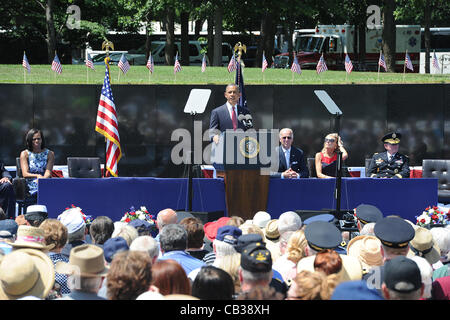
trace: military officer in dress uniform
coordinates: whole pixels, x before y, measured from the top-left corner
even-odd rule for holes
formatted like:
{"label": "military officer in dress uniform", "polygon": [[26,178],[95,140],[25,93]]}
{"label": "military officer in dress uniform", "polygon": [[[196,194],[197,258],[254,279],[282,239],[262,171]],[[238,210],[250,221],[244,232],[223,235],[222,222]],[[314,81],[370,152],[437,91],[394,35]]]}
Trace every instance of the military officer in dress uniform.
{"label": "military officer in dress uniform", "polygon": [[369,177],[382,178],[410,178],[409,162],[409,158],[406,156],[398,152],[401,135],[402,134],[394,132],[385,135],[382,139],[386,152],[379,153],[375,153],[370,163],[367,176]]}

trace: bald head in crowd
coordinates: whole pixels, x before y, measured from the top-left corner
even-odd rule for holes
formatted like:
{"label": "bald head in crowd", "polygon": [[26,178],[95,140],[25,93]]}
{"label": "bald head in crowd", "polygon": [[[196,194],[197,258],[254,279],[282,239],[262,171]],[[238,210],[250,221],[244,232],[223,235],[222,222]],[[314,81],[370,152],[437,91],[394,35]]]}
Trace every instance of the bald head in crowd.
{"label": "bald head in crowd", "polygon": [[165,225],[172,224],[176,224],[177,222],[177,215],[175,211],[172,209],[168,208],[163,210],[162,210],[158,213],[157,218],[157,226],[159,230],[163,230],[162,229]]}

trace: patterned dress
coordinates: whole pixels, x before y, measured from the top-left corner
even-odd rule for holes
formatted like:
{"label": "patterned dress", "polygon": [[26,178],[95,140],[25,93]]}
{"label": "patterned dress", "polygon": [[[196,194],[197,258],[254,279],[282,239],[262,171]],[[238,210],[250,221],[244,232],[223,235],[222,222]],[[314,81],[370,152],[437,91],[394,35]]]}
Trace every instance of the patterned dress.
{"label": "patterned dress", "polygon": [[[67,284],[67,280],[68,276],[64,274],[62,274],[55,272],[55,282],[59,284],[61,289],[61,294],[68,294],[72,291],[68,288]],[[69,263],[69,259],[61,254],[59,253],[49,252],[49,254],[48,254],[54,265],[56,268],[56,264],[61,261],[67,263]]]}
{"label": "patterned dress", "polygon": [[[49,150],[45,149],[39,153],[34,153],[28,150],[28,157],[29,173],[35,174],[39,174],[44,175],[47,166],[47,162]],[[30,195],[36,194],[38,190],[38,178],[27,178],[26,180],[28,188]]]}

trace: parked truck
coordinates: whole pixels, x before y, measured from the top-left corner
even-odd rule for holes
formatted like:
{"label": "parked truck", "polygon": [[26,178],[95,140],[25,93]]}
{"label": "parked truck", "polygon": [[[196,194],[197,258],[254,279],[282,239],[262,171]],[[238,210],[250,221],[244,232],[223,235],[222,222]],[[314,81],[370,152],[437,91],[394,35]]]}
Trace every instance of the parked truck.
{"label": "parked truck", "polygon": [[[382,45],[382,26],[376,26],[372,29],[366,29],[365,39],[366,43],[365,64],[361,66],[358,62],[358,53],[354,51],[355,47],[354,42],[359,37],[355,35],[355,30],[354,26],[348,25],[320,25],[316,27],[314,34],[306,34],[296,37],[294,45],[294,50],[301,68],[306,69],[314,69],[323,53],[328,69],[333,70],[344,70],[344,66],[345,54],[347,53],[353,62],[354,70],[361,70],[374,71],[378,70],[378,62]],[[412,61],[414,72],[419,72],[419,67],[421,44],[421,29],[419,25],[397,25],[396,30],[396,56],[395,71],[403,71],[405,56],[405,52],[407,51]],[[283,53],[275,56],[274,65],[277,68],[289,68],[289,53]]]}

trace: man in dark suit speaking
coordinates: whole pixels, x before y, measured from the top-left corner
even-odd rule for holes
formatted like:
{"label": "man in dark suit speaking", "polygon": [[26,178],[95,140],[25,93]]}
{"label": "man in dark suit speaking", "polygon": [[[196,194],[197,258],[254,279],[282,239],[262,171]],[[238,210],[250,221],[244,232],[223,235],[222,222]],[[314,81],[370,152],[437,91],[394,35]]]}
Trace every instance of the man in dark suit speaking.
{"label": "man in dark suit speaking", "polygon": [[281,144],[279,148],[279,168],[278,173],[271,174],[272,177],[280,177],[284,179],[293,178],[293,179],[304,178],[309,178],[309,172],[308,168],[306,164],[306,159],[304,153],[301,149],[292,146],[293,140],[293,133],[292,129],[288,128],[284,128],[280,130],[279,136]]}
{"label": "man in dark suit speaking", "polygon": [[[247,108],[238,105],[240,94],[239,87],[235,84],[229,84],[226,88],[224,95],[227,100],[225,104],[216,108],[212,110],[211,114],[210,123],[210,129],[216,129],[222,132],[228,129],[241,129],[245,130],[245,126],[243,122],[238,120],[239,115],[246,115],[251,113]],[[213,141],[218,144],[219,141],[219,135],[217,134],[213,136]]]}

